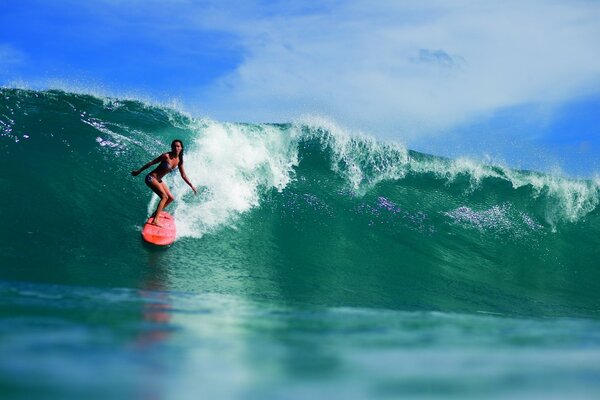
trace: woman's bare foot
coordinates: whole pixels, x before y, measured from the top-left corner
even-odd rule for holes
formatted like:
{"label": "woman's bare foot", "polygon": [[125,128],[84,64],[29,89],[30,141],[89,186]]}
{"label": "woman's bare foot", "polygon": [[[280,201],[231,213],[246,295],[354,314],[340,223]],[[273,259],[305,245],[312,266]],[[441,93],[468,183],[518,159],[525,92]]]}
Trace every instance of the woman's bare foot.
{"label": "woman's bare foot", "polygon": [[153,221],[148,224],[156,226],[158,227],[162,227],[162,225],[160,225],[157,221],[157,217],[153,217],[152,220]]}

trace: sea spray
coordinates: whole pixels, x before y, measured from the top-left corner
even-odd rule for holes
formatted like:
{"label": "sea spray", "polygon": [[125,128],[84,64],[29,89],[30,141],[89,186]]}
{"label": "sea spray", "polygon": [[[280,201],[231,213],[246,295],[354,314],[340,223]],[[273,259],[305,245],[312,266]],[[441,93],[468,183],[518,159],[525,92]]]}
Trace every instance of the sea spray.
{"label": "sea spray", "polygon": [[[293,168],[298,162],[296,149],[293,147],[290,135],[281,134],[280,130],[273,126],[261,126],[234,124],[222,124],[210,121],[200,126],[194,126],[193,132],[197,135],[185,155],[185,169],[203,189],[200,202],[192,199],[178,203],[175,209],[181,236],[201,237],[205,233],[224,224],[232,222],[232,218],[259,205],[261,195],[271,189],[282,191],[293,177]],[[175,178],[173,182],[174,191],[178,197],[182,197],[190,190]]]}

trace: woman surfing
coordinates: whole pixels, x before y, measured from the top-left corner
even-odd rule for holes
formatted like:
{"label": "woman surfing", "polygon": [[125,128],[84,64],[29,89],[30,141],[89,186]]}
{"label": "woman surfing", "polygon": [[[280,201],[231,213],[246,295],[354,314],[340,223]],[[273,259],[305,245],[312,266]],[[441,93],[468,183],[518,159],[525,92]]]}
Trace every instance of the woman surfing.
{"label": "woman surfing", "polygon": [[191,188],[196,195],[197,193],[196,189],[189,180],[184,169],[183,160],[184,146],[181,140],[176,139],[171,142],[171,151],[162,154],[139,169],[131,172],[132,176],[137,176],[144,170],[155,164],[160,163],[158,167],[148,174],[145,179],[146,185],[155,193],[159,196],[160,200],[156,210],[152,215],[152,225],[161,226],[157,221],[160,217],[160,212],[174,200],[174,197],[166,184],[162,179],[168,173],[173,172],[178,168],[182,178]]}

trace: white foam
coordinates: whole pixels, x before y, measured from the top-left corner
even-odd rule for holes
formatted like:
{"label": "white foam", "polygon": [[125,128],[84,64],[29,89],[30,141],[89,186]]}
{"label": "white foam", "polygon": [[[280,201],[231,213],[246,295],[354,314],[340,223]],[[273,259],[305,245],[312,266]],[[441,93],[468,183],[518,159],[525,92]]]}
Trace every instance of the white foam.
{"label": "white foam", "polygon": [[236,215],[247,211],[259,203],[259,196],[263,191],[272,189],[281,190],[292,180],[293,168],[298,163],[297,150],[290,135],[282,134],[281,130],[273,126],[259,125],[224,124],[204,120],[198,122],[195,128],[197,135],[193,143],[188,144],[184,158],[185,171],[190,179],[203,193],[197,197],[190,195],[191,191],[179,177],[171,182],[173,192],[178,199],[175,210],[179,236],[199,237],[214,228],[233,221]]}
{"label": "white foam", "polygon": [[550,201],[547,206],[546,213],[546,219],[551,225],[562,219],[570,222],[574,222],[582,218],[596,208],[600,202],[600,183],[597,179],[591,180],[579,180],[569,179],[554,175],[545,175],[537,173],[529,173],[525,174],[517,171],[506,170],[507,177],[510,181],[515,189],[525,186],[530,186],[533,190],[536,197],[546,196]]}
{"label": "white foam", "polygon": [[292,129],[295,135],[299,140],[306,139],[316,139],[320,142],[323,149],[330,149],[332,154],[332,163],[331,167],[333,171],[342,175],[347,179],[355,191],[361,189],[365,191],[382,180],[391,179],[400,179],[405,176],[410,159],[406,147],[396,142],[382,142],[359,131],[353,132],[342,127],[333,121],[319,116],[306,116],[294,122]]}
{"label": "white foam", "polygon": [[[234,225],[236,216],[258,205],[262,193],[270,189],[283,190],[293,178],[293,167],[298,165],[298,150],[300,141],[316,139],[324,150],[329,149],[332,159],[331,169],[346,178],[351,188],[362,193],[383,180],[404,178],[408,172],[419,174],[431,173],[450,184],[460,176],[467,178],[471,185],[470,190],[477,190],[485,179],[490,178],[507,181],[516,189],[526,186],[531,188],[535,197],[543,198],[546,222],[552,225],[559,221],[575,222],[594,210],[600,202],[600,177],[590,181],[574,180],[558,176],[511,170],[506,167],[489,165],[466,158],[452,160],[436,157],[411,158],[405,147],[397,143],[384,143],[358,132],[350,132],[331,121],[320,117],[306,117],[286,127],[279,126],[220,123],[204,119],[198,120],[190,119],[190,125],[185,127],[196,132],[195,140],[186,146],[185,167],[189,177],[204,192],[198,197],[190,196],[190,190],[181,179],[167,178],[178,200],[175,210],[179,236],[200,237],[209,231],[224,224]],[[498,208],[487,213],[497,222],[501,219],[498,213],[505,210]],[[463,218],[471,214],[458,213],[455,217]]]}
{"label": "white foam", "polygon": [[431,173],[450,184],[460,176],[468,178],[471,190],[478,189],[484,179],[491,178],[508,181],[515,190],[524,187],[530,187],[535,198],[540,199],[544,197],[546,211],[545,220],[552,225],[559,221],[576,222],[595,209],[600,203],[600,177],[589,180],[570,179],[560,175],[560,170],[550,174],[513,170],[503,166],[493,166],[465,158],[451,160],[436,158],[421,160],[411,160],[410,170],[419,173]]}

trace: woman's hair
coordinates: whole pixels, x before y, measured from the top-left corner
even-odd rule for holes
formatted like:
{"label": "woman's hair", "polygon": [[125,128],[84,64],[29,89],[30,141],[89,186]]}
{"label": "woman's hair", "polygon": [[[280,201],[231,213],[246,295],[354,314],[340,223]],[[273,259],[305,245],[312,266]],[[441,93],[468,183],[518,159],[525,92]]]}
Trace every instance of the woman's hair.
{"label": "woman's hair", "polygon": [[176,139],[171,142],[171,151],[174,152],[175,152],[175,144],[178,143],[181,145],[182,149],[179,155],[179,164],[183,164],[184,146],[182,140]]}

